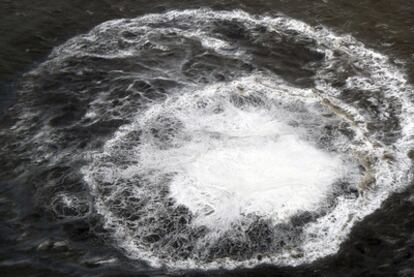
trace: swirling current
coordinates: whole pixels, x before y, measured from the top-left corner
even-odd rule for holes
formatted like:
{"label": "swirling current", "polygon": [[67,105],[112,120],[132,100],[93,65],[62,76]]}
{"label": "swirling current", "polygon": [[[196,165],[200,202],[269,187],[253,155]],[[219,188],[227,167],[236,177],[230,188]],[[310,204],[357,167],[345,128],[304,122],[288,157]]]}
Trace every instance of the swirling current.
{"label": "swirling current", "polygon": [[48,212],[52,222],[66,222],[95,217],[94,235],[134,263],[145,263],[154,268],[177,270],[252,267],[262,264],[297,267],[337,253],[354,225],[373,212],[393,193],[400,191],[411,181],[411,164],[414,129],[413,88],[407,81],[404,71],[392,64],[386,56],[368,48],[349,35],[340,35],[322,26],[312,26],[284,15],[270,16],[252,15],[241,10],[221,11],[195,9],[173,11],[105,22],[55,48],[45,61],[23,76],[19,89],[20,100],[13,108],[17,121],[0,135],[16,142],[1,150],[3,158],[13,151],[15,160],[9,159],[16,175],[25,175],[28,170],[41,172],[31,178],[38,205]]}

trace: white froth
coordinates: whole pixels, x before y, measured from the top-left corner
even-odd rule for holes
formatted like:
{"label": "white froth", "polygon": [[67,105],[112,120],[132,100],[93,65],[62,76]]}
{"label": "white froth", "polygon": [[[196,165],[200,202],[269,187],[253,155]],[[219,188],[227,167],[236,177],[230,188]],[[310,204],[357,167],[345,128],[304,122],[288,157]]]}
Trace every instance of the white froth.
{"label": "white froth", "polygon": [[[261,263],[254,258],[240,261],[228,259],[205,262],[201,259],[176,261],[160,258],[138,238],[133,236],[134,231],[107,207],[103,196],[99,195],[97,187],[100,182],[111,183],[138,176],[150,181],[153,186],[128,188],[125,183],[112,186],[111,198],[126,189],[137,198],[147,194],[156,193],[160,182],[166,175],[169,194],[178,204],[186,206],[194,217],[192,224],[208,227],[218,240],[221,234],[251,213],[271,220],[276,225],[303,211],[314,211],[320,208],[334,188],[334,183],[343,179],[356,184],[360,176],[351,157],[355,153],[371,157],[375,186],[366,190],[363,197],[337,197],[335,206],[318,219],[303,226],[303,240],[299,249],[286,249],[264,258],[261,262],[285,265],[308,263],[337,251],[355,223],[379,207],[384,199],[406,183],[409,164],[405,153],[412,143],[413,125],[411,119],[414,110],[408,97],[411,88],[407,87],[403,74],[389,64],[387,58],[366,48],[349,36],[339,36],[323,28],[315,29],[301,22],[285,17],[255,17],[243,12],[217,12],[202,10],[189,10],[137,18],[134,23],[152,29],[145,24],[163,22],[189,22],[196,27],[182,35],[199,40],[204,47],[223,55],[231,55],[240,60],[244,49],[232,52],[226,50],[230,44],[215,37],[206,30],[200,31],[205,23],[216,20],[236,20],[248,27],[265,26],[277,32],[296,31],[300,36],[315,39],[324,51],[326,67],[335,61],[333,51],[340,51],[357,61],[358,65],[369,72],[369,76],[354,76],[346,80],[347,86],[361,91],[379,89],[386,91],[384,101],[400,101],[402,108],[401,120],[403,135],[395,145],[386,146],[370,143],[376,139],[369,136],[366,125],[369,120],[361,109],[336,98],[341,92],[324,79],[325,71],[318,72],[315,82],[315,93],[310,90],[302,90],[280,82],[279,76],[266,76],[256,73],[229,83],[210,86],[187,84],[187,89],[168,98],[164,103],[152,105],[147,111],[138,113],[133,123],[122,127],[106,144],[102,153],[94,155],[90,167],[84,167],[85,178],[96,197],[96,209],[105,217],[107,229],[111,230],[120,247],[126,249],[130,257],[147,260],[157,266],[166,265],[173,268],[205,268],[251,266]],[[330,152],[315,144],[315,136],[328,120],[321,115],[327,112],[318,106],[320,99],[327,99],[354,118],[354,122],[341,113],[337,113],[338,120],[348,122],[356,135],[352,142],[339,138],[332,138],[336,152]],[[238,106],[233,104],[230,96],[251,94],[266,100],[262,105]],[[120,157],[133,161],[129,166],[105,163],[106,157],[117,156],[128,143],[133,144]],[[132,143],[124,137],[135,130],[143,131],[139,143]],[[159,204],[155,201],[148,204],[147,217],[157,215]],[[104,23],[101,28],[117,28],[126,22],[121,20]],[[152,128],[163,130],[170,128],[162,140],[151,133]],[[392,164],[381,158],[385,152],[393,152],[395,159]],[[65,47],[77,50],[75,38]],[[208,244],[201,239],[195,243],[206,250]],[[163,128],[164,120],[168,121],[168,128]]]}
{"label": "white froth", "polygon": [[185,122],[191,122],[188,133],[215,133],[213,137],[206,135],[197,136],[189,147],[182,147],[173,154],[187,158],[175,158],[185,162],[177,168],[178,173],[173,179],[170,190],[172,195],[178,202],[188,207],[196,216],[195,224],[207,226],[212,229],[226,229],[244,216],[251,214],[272,218],[275,222],[281,222],[301,211],[314,211],[325,198],[333,183],[342,177],[345,171],[344,165],[339,157],[322,151],[299,137],[296,130],[257,111],[248,111],[237,110],[208,118],[201,116],[187,118]]}

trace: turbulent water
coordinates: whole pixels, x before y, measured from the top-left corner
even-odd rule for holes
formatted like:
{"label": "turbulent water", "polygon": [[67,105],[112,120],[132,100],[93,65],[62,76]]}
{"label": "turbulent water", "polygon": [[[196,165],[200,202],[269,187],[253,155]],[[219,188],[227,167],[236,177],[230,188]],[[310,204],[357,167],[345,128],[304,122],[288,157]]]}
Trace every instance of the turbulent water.
{"label": "turbulent water", "polygon": [[[107,253],[89,263],[110,264],[125,258],[132,267],[144,264],[153,269],[161,268],[173,273],[191,270],[248,268],[263,264],[282,266],[300,266],[337,253],[355,225],[376,210],[392,193],[402,191],[411,181],[411,164],[414,129],[413,87],[409,83],[403,69],[397,67],[384,55],[368,48],[350,35],[339,35],[323,26],[312,26],[284,15],[268,16],[252,15],[241,10],[224,11],[194,10],[176,10],[129,19],[107,21],[55,48],[45,61],[23,76],[18,89],[19,101],[10,111],[17,119],[1,132],[2,140],[13,141],[1,149],[1,156],[16,178],[25,178],[34,184],[35,205],[48,215],[48,224],[70,224],[69,232],[80,233],[73,226],[88,221],[87,236],[93,236],[96,245],[103,244]],[[37,239],[37,251],[47,250],[76,252],[69,243]],[[83,239],[72,238],[77,243]]]}

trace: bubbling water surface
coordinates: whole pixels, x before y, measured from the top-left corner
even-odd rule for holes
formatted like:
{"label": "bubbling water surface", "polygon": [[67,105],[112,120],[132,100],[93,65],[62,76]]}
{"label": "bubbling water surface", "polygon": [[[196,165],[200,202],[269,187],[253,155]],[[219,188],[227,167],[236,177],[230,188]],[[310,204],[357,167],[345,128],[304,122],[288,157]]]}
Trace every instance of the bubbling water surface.
{"label": "bubbling water surface", "polygon": [[[65,211],[73,209],[71,217],[84,216],[84,210],[101,216],[112,246],[123,251],[128,258],[147,261],[151,266],[175,269],[253,266],[262,263],[281,265],[300,265],[336,253],[355,223],[374,211],[393,192],[403,187],[410,178],[407,152],[412,146],[413,126],[412,87],[407,84],[404,74],[390,64],[387,57],[368,49],[350,36],[340,36],[322,26],[313,27],[285,16],[256,16],[240,11],[216,11],[200,9],[169,12],[106,22],[56,48],[46,62],[27,75],[24,88],[26,92],[39,90],[58,92],[87,105],[72,118],[52,115],[49,123],[37,128],[31,140],[37,142],[36,154],[38,161],[56,164],[67,159],[72,140],[62,137],[73,130],[79,134],[95,128],[104,142],[72,157],[85,163],[79,170],[93,200],[93,207],[78,209],[71,206],[87,202],[67,192],[58,192],[51,205],[66,207],[52,210],[61,218],[70,217]],[[13,129],[25,133],[42,115],[39,101],[30,106]],[[49,153],[53,143],[65,150],[54,156]],[[69,77],[73,79],[61,87],[54,81]],[[103,133],[115,125],[120,127],[114,132]]]}

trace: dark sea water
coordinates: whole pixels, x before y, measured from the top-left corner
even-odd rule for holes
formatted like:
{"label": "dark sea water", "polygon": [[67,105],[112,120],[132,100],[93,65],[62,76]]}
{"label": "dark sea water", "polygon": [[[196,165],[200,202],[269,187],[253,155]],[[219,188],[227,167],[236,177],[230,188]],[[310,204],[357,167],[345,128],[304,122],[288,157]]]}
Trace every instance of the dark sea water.
{"label": "dark sea water", "polygon": [[[410,120],[414,114],[414,2],[398,0],[388,1],[297,0],[261,1],[126,1],[0,0],[0,276],[414,276],[414,187],[411,180],[414,139]],[[287,186],[274,187],[277,181]],[[295,182],[301,182],[294,192]]]}

